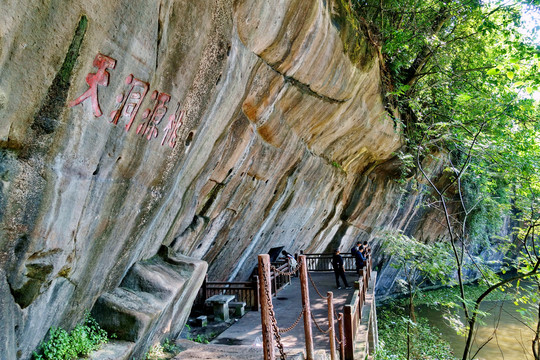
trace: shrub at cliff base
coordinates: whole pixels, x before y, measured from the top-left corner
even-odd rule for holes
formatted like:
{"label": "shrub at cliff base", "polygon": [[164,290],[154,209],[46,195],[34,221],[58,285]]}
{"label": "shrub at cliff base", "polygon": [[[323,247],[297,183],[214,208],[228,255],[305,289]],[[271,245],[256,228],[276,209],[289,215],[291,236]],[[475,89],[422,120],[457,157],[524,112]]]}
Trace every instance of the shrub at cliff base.
{"label": "shrub at cliff base", "polygon": [[39,347],[38,352],[34,352],[34,360],[66,360],[77,359],[82,356],[85,356],[98,349],[104,344],[108,342],[107,332],[101,328],[95,320],[87,312],[83,323],[78,325],[70,332],[63,329],[54,327],[50,329],[48,341],[41,343]]}

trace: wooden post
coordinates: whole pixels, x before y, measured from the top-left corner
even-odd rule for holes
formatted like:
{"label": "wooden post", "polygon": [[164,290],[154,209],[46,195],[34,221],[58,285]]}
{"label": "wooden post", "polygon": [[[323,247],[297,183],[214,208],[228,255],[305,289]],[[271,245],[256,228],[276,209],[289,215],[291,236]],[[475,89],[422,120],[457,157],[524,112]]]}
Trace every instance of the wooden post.
{"label": "wooden post", "polygon": [[260,286],[259,282],[259,278],[258,276],[254,276],[253,285],[252,285],[254,288],[254,310],[257,311],[260,309],[259,298]]}
{"label": "wooden post", "polygon": [[334,317],[333,292],[329,291],[327,293],[327,299],[329,330],[329,336],[331,356],[331,360],[336,360],[336,351],[335,340]]}
{"label": "wooden post", "polygon": [[372,260],[371,255],[368,255],[367,262],[367,275],[368,283],[371,276],[371,272]]}
{"label": "wooden post", "polygon": [[[368,281],[369,277],[367,268],[366,266],[364,271],[363,271],[364,289],[364,294],[367,290],[368,286]],[[364,299],[365,299],[365,295],[364,295]]]}
{"label": "wooden post", "polygon": [[202,287],[203,297],[203,304],[205,301],[208,297],[207,290],[208,274],[206,274],[204,279]]}
{"label": "wooden post", "polygon": [[365,301],[365,296],[367,288],[366,276],[366,272],[363,268],[361,271],[361,277],[359,280],[363,283],[361,284],[363,285],[359,286],[359,290],[362,290],[359,292],[359,296],[361,296],[363,301],[364,299]]}
{"label": "wooden post", "polygon": [[359,313],[359,317],[358,321],[359,323],[362,316],[362,312],[363,306],[365,302],[366,294],[366,290],[362,282],[361,284],[361,288],[359,289],[358,304],[357,312]]}
{"label": "wooden post", "polygon": [[343,313],[340,313],[338,319],[338,327],[340,343],[340,359],[344,360],[345,358],[345,341],[344,332],[343,317]]}
{"label": "wooden post", "polygon": [[300,277],[302,300],[302,304],[304,309],[304,313],[303,317],[304,321],[305,343],[306,347],[306,356],[307,360],[313,360],[314,356],[314,350],[312,334],[311,321],[311,314],[309,296],[309,290],[306,257],[305,255],[299,255],[300,273]]}
{"label": "wooden post", "polygon": [[277,296],[278,291],[277,280],[278,275],[277,272],[273,271],[273,289],[274,291],[273,296]]}
{"label": "wooden post", "polygon": [[259,287],[260,291],[259,296],[260,301],[261,317],[263,344],[264,360],[275,360],[274,347],[274,343],[273,341],[274,337],[269,305],[271,301],[270,265],[270,259],[268,254],[258,255],[259,278],[260,282]]}
{"label": "wooden post", "polygon": [[346,344],[345,345],[345,360],[354,360],[354,320],[354,316],[351,305],[345,305],[344,310],[344,336]]}

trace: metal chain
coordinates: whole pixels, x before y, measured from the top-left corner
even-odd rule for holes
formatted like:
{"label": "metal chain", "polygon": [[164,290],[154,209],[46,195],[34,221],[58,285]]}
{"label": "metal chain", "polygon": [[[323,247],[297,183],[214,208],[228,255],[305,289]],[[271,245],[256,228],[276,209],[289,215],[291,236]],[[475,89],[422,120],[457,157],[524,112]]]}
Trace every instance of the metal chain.
{"label": "metal chain", "polygon": [[267,286],[268,280],[266,276],[266,272],[262,270],[263,276],[263,282],[262,286],[263,286],[270,317],[271,319],[274,336],[276,340],[276,344],[278,349],[280,353],[280,360],[286,360],[286,355],[284,351],[283,345],[281,341],[281,337],[279,331],[279,329],[273,308],[273,303],[272,303],[270,294],[268,292]]}
{"label": "metal chain", "polygon": [[280,328],[279,331],[281,333],[285,333],[291,331],[298,324],[304,313],[305,307],[303,307],[299,315],[295,321],[290,327],[283,329]]}
{"label": "metal chain", "polygon": [[311,316],[312,319],[319,331],[323,333],[324,334],[328,334],[330,330],[330,326],[326,331],[322,330],[322,329],[317,322],[313,314],[313,312],[310,312]]}
{"label": "metal chain", "polygon": [[341,345],[341,341],[339,339],[337,334],[334,334],[336,342],[339,344],[337,345]]}
{"label": "metal chain", "polygon": [[[342,342],[341,341],[338,337],[339,332],[340,334],[339,324],[339,320],[342,319],[343,314],[339,314],[339,316],[338,317],[336,312],[336,318],[338,325],[338,332],[337,330],[334,334],[336,340],[339,345],[341,345]],[[343,339],[344,344],[345,343],[345,339]]]}
{"label": "metal chain", "polygon": [[307,271],[308,276],[310,280],[310,281],[318,295],[323,299],[327,299],[328,297],[329,296],[324,296],[320,293],[313,280],[309,271]]}

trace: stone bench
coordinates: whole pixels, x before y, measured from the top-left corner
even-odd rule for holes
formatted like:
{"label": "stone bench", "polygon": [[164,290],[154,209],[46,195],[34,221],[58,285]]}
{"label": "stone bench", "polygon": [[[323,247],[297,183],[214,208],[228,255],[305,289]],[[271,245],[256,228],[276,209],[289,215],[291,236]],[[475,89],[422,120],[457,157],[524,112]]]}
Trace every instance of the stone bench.
{"label": "stone bench", "polygon": [[213,313],[216,321],[229,321],[229,303],[235,299],[235,295],[214,295],[209,298],[205,300],[205,305],[213,307]]}
{"label": "stone bench", "polygon": [[208,325],[208,321],[207,316],[203,315],[200,316],[195,319],[196,326],[201,327],[206,327]]}
{"label": "stone bench", "polygon": [[240,302],[232,301],[229,303],[229,307],[231,311],[232,310],[234,314],[234,316],[243,316],[245,313],[245,309],[246,303],[244,302]]}

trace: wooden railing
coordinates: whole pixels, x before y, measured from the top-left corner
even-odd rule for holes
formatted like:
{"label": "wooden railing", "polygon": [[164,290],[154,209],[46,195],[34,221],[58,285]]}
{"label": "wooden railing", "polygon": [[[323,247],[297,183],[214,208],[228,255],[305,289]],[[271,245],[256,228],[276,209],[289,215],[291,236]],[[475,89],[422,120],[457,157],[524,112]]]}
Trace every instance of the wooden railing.
{"label": "wooden railing", "polygon": [[[343,335],[345,345],[343,351],[343,357],[347,360],[355,360],[355,354],[358,358],[358,352],[356,348],[361,342],[366,354],[372,352],[377,340],[376,319],[371,319],[374,314],[374,310],[365,315],[370,316],[367,321],[369,325],[367,330],[369,339],[359,338],[359,329],[362,320],[364,305],[366,302],[366,295],[368,288],[372,270],[372,259],[369,255],[366,262],[360,273],[358,281],[355,284],[356,288],[349,302],[344,306],[343,313]],[[333,271],[332,260],[332,254],[316,253],[318,254],[304,254],[306,258],[307,267],[309,271]],[[349,253],[340,254],[343,258],[345,271],[356,271],[356,262],[354,256]],[[374,298],[369,301],[374,303]],[[375,330],[371,325],[375,324]]]}
{"label": "wooden railing", "polygon": [[[370,299],[366,304],[366,296],[371,275],[372,258],[368,257],[366,265],[361,271],[359,281],[354,284],[358,286],[348,304],[344,305],[344,326],[345,348],[345,359],[349,360],[353,360],[357,354],[354,346],[360,343],[364,350],[360,358],[363,358],[368,352],[370,355],[377,344],[377,337],[376,321],[374,308],[375,304],[375,300],[373,296],[373,290],[370,290]],[[359,338],[359,328],[362,320],[369,324],[364,333],[368,338]],[[367,309],[364,304],[368,305],[366,316],[369,318],[363,319],[363,310]]]}
{"label": "wooden railing", "polygon": [[209,281],[207,275],[195,300],[195,305],[203,306],[206,299],[214,295],[235,295],[237,301],[242,301],[246,303],[246,306],[256,311],[259,307],[258,292],[258,279],[256,276],[253,281],[241,282],[231,282]]}
{"label": "wooden railing", "polygon": [[[310,254],[305,254],[308,268],[309,271],[333,271],[332,260],[333,255],[328,253],[314,253]],[[343,259],[345,271],[356,271],[356,264],[355,259],[353,255],[349,253],[343,253],[339,255],[341,255]]]}
{"label": "wooden railing", "polygon": [[[258,276],[254,276],[252,281],[240,282],[232,282],[208,281],[208,276],[206,276],[195,301],[195,305],[203,306],[206,299],[214,295],[236,295],[236,301],[245,302],[247,307],[257,312],[259,308],[259,301],[258,297],[259,291],[259,283]],[[272,286],[271,290],[274,297],[286,286],[291,283],[291,276],[272,271],[270,277]],[[289,272],[289,267],[287,263],[280,262],[273,264],[279,272]]]}
{"label": "wooden railing", "polygon": [[360,276],[359,281],[355,283],[357,287],[349,303],[344,306],[344,324],[345,346],[345,359],[354,359],[354,345],[356,340],[356,336],[362,315],[362,309],[365,301],[368,282],[367,271],[365,266]]}
{"label": "wooden railing", "polygon": [[286,286],[291,283],[291,275],[285,275],[281,273],[286,272],[290,272],[288,263],[279,262],[272,264],[279,272],[272,271],[270,272],[271,286],[272,295],[274,296]]}

